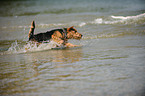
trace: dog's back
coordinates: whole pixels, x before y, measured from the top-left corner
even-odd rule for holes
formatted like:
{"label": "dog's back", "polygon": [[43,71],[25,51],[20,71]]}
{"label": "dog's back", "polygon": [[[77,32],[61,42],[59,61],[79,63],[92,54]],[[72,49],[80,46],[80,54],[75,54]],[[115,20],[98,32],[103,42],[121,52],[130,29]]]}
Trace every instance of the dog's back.
{"label": "dog's back", "polygon": [[28,37],[29,39],[29,41],[34,41],[41,42],[50,40],[52,35],[54,32],[54,30],[48,31],[43,33],[39,33],[35,35],[34,36],[35,23],[36,22],[32,21],[31,26]]}
{"label": "dog's back", "polygon": [[51,39],[51,37],[54,32],[52,31],[49,32],[41,33],[34,35],[29,38],[30,41],[34,41],[32,40],[39,42],[47,41]]}

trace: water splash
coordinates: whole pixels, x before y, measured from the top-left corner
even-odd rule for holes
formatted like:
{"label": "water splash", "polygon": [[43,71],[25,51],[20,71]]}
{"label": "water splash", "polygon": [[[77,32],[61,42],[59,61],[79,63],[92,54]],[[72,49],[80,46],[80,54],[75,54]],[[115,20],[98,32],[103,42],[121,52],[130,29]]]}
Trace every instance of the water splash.
{"label": "water splash", "polygon": [[15,54],[20,53],[34,52],[48,50],[54,48],[56,48],[58,46],[60,46],[60,48],[64,47],[59,44],[53,41],[51,41],[48,43],[43,43],[39,45],[37,43],[31,42],[25,42],[27,43],[23,45],[22,43],[21,45],[21,42],[16,41],[12,43],[8,50],[9,51],[4,52],[7,54],[12,54],[17,53]]}

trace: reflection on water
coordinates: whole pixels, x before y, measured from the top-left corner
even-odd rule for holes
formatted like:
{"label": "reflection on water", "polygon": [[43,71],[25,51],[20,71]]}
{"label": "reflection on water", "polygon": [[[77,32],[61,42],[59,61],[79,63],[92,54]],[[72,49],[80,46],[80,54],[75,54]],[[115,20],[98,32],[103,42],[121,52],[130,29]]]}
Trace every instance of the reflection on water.
{"label": "reflection on water", "polygon": [[[39,86],[39,83],[35,84],[35,82],[51,81],[55,81],[64,80],[61,78],[65,77],[69,77],[71,75],[67,74],[57,74],[60,72],[65,68],[73,66],[70,64],[81,60],[82,56],[82,49],[80,48],[76,49],[72,49],[58,50],[51,50],[40,52],[24,54],[17,54],[1,56],[1,62],[0,67],[1,65],[0,77],[1,85],[0,83],[1,88],[1,92],[3,95],[10,94],[20,93],[19,94],[26,92],[33,92],[37,91],[46,84]],[[49,77],[45,77],[46,74]],[[69,63],[69,65],[65,64],[68,63]],[[6,59],[9,58],[9,60]]]}
{"label": "reflection on water", "polygon": [[38,52],[32,54],[28,54],[29,57],[25,58],[26,59],[32,62],[33,61],[39,61],[39,62],[41,61],[43,63],[51,62],[64,63],[62,64],[67,63],[73,63],[80,60],[80,59],[82,55],[82,51],[80,47],[79,49],[75,49],[69,50],[71,49],[57,50],[52,50],[48,51]]}

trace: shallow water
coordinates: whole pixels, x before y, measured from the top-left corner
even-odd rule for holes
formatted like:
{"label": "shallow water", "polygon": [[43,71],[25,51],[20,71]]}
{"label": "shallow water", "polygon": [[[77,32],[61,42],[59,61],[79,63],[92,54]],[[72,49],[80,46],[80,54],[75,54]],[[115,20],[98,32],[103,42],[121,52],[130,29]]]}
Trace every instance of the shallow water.
{"label": "shallow water", "polygon": [[[124,1],[120,0],[116,1],[112,0],[107,1],[105,0],[101,1],[93,0],[77,0],[77,5],[75,0],[67,1],[67,5],[65,0],[51,0],[43,2],[38,0],[36,1],[15,1],[2,1],[0,9],[0,82],[0,95],[5,96],[50,96],[144,96],[145,92],[145,56],[145,13],[144,0],[128,0]],[[55,47],[56,43],[52,41],[48,44],[42,44],[38,46],[28,41],[28,33],[32,19],[36,21],[36,29],[35,33],[44,32],[51,29],[75,26],[79,33],[83,34],[83,38],[80,40],[69,40],[70,43],[81,45],[83,46],[79,47],[71,48],[51,49]]]}

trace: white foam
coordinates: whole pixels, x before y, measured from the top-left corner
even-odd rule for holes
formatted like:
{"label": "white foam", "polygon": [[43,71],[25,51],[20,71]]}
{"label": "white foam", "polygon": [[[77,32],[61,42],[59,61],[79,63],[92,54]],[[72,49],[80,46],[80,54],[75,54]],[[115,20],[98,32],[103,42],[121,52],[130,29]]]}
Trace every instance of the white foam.
{"label": "white foam", "polygon": [[117,22],[115,21],[108,21],[102,19],[102,18],[99,18],[95,19],[95,20],[90,22],[90,24],[113,24]]}
{"label": "white foam", "polygon": [[142,13],[144,14],[140,14],[135,16],[125,16],[127,17],[123,16],[111,16],[112,18],[117,19],[133,19],[141,17],[145,17],[145,13]]}
{"label": "white foam", "polygon": [[102,24],[103,23],[103,19],[102,18],[99,18],[95,19],[92,23],[98,24]]}
{"label": "white foam", "polygon": [[79,25],[79,27],[85,26],[87,23],[83,22],[82,21]]}
{"label": "white foam", "polygon": [[112,18],[117,19],[127,19],[129,17],[119,16],[111,16]]}

